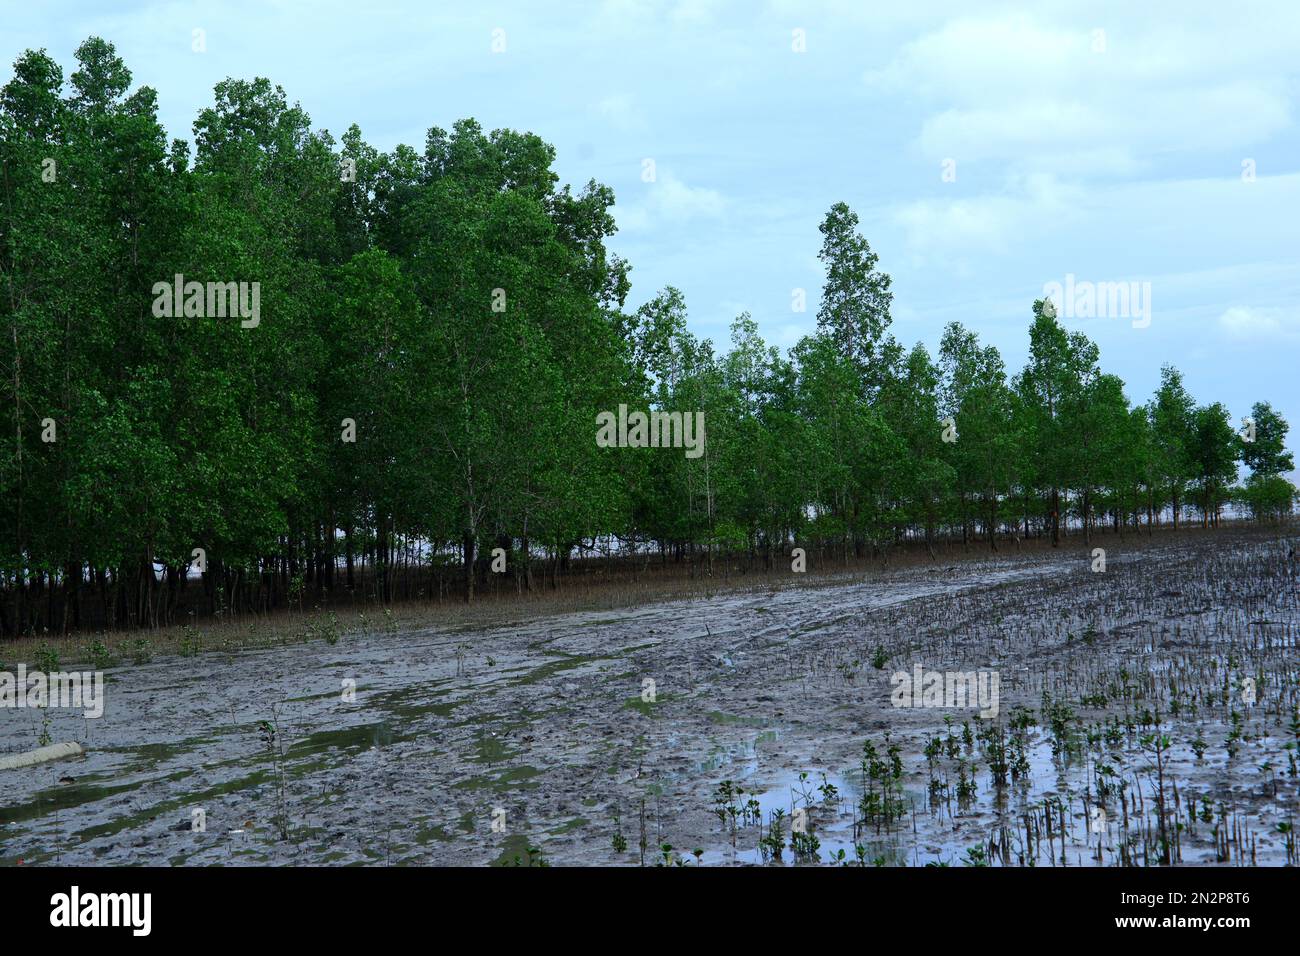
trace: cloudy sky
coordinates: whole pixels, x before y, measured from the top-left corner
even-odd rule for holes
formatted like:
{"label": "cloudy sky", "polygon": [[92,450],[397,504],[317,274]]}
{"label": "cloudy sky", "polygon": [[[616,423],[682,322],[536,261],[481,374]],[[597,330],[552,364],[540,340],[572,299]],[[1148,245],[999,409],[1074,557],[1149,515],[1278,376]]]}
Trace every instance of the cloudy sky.
{"label": "cloudy sky", "polygon": [[[1151,322],[1143,328],[1126,318],[1066,318],[1099,342],[1104,367],[1125,379],[1131,400],[1146,401],[1165,361],[1179,366],[1198,401],[1223,400],[1238,419],[1256,399],[1269,399],[1300,430],[1300,130],[1300,3],[1080,3],[1022,4],[821,0],[607,0],[603,2],[442,2],[16,3],[0,0],[2,73],[25,48],[46,47],[71,73],[74,49],[89,34],[111,40],[140,83],[156,87],[169,134],[190,138],[192,121],[220,78],[268,76],[336,136],[354,121],[377,148],[423,144],[425,130],[471,115],[484,126],[532,130],[557,147],[561,178],[581,185],[592,177],[615,188],[620,233],[612,243],[634,266],[632,306],[672,283],[685,292],[694,330],[725,346],[732,317],[748,309],[769,341],[787,347],[813,327],[821,278],[818,224],[833,202],[847,201],[895,284],[894,332],[907,344],[920,340],[935,349],[944,323],[960,319],[1000,348],[1012,372],[1024,362],[1031,302],[1052,282],[1150,282]],[[792,289],[808,289],[808,311],[792,310]],[[194,51],[194,30],[204,30],[205,51]]]}

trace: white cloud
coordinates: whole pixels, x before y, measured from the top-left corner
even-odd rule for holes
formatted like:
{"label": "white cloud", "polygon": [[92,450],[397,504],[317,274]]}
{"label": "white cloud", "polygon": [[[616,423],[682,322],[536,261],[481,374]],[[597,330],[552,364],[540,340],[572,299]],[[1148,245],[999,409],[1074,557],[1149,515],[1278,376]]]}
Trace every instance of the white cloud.
{"label": "white cloud", "polygon": [[616,129],[622,132],[643,132],[647,127],[645,116],[635,103],[631,96],[624,94],[611,94],[604,97],[594,105],[593,111],[606,120]]}
{"label": "white cloud", "polygon": [[[1096,277],[1116,278],[1135,273],[1172,272],[1171,263],[1190,273],[1288,259],[1282,251],[1300,247],[1300,217],[1286,213],[1300,208],[1300,173],[1260,177],[1252,183],[1242,182],[1238,168],[1225,165],[1223,177],[1161,181],[1133,181],[1087,185],[1040,174],[1007,178],[999,191],[944,198],[944,194],[895,204],[889,220],[901,230],[904,246],[918,264],[934,260],[952,267],[975,256],[985,263],[998,255],[1011,261],[1017,275],[1033,269],[1039,257],[1051,257],[1051,272],[1094,272]],[[956,183],[935,189],[956,189]],[[1295,275],[1294,266],[1283,274]],[[1229,281],[1242,281],[1233,273]]]}
{"label": "white cloud", "polygon": [[676,23],[693,25],[703,24],[711,22],[717,9],[720,5],[719,0],[678,0],[670,14],[671,19]]}
{"label": "white cloud", "polygon": [[1252,58],[1223,49],[1241,29],[1232,21],[1197,23],[1197,31],[1170,32],[1167,24],[1138,22],[1105,31],[1103,52],[1094,49],[1094,32],[1080,21],[1053,25],[1021,15],[955,19],[905,45],[888,65],[864,74],[867,88],[883,97],[911,99],[932,108],[921,122],[914,147],[928,159],[951,157],[967,161],[996,160],[1024,170],[1048,170],[1061,174],[1127,175],[1173,153],[1192,150],[1248,148],[1289,127],[1292,121],[1285,49],[1272,40],[1255,46]]}
{"label": "white cloud", "polygon": [[708,24],[713,20],[720,7],[726,5],[720,0],[680,0],[670,5],[658,0],[605,0],[596,12],[597,17],[606,23],[620,30],[636,29],[640,30],[666,23],[671,25],[691,28]]}
{"label": "white cloud", "polygon": [[1223,312],[1218,319],[1219,327],[1232,339],[1250,341],[1275,338],[1280,336],[1292,334],[1295,330],[1296,321],[1294,315],[1287,316],[1281,308],[1259,308],[1244,306],[1232,306]]}
{"label": "white cloud", "polygon": [[946,260],[958,259],[953,264],[961,271],[965,257],[1007,254],[1017,243],[1036,239],[1068,227],[1081,216],[1081,196],[1076,188],[1064,185],[1050,176],[1036,175],[1011,181],[1003,193],[952,198],[927,198],[898,205],[893,212],[893,222],[902,228],[907,249],[918,263],[934,257]]}
{"label": "white cloud", "polygon": [[715,218],[721,216],[727,207],[727,201],[720,192],[711,188],[687,185],[671,171],[660,167],[656,173],[656,181],[642,184],[644,191],[643,198],[628,204],[615,207],[614,214],[621,230],[645,230],[653,225],[680,224],[699,218]]}

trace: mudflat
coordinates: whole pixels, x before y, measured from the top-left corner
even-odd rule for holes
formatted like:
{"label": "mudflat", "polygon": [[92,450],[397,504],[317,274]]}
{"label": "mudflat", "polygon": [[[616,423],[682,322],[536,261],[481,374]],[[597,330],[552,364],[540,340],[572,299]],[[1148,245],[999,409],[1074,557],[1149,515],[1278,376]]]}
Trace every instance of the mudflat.
{"label": "mudflat", "polygon": [[[258,650],[168,657],[108,669],[102,718],[67,710],[0,712],[0,755],[33,749],[42,733],[82,744],[85,756],[0,773],[0,864],[622,864],[1111,865],[1295,863],[1299,669],[1296,540],[1284,530],[1226,528],[1170,543],[1108,538],[1106,571],[1097,574],[1083,550],[1014,554],[728,592],[708,599],[647,604],[619,611],[549,614],[465,629],[434,626]],[[894,676],[996,673],[997,716],[981,718],[979,702],[915,695],[897,707]]]}

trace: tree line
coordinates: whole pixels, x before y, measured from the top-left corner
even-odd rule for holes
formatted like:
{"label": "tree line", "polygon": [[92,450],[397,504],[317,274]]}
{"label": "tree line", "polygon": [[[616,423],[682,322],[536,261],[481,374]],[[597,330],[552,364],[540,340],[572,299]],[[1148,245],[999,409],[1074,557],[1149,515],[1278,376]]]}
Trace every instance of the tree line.
{"label": "tree line", "polygon": [[[604,184],[559,185],[552,147],[530,132],[485,131],[471,119],[428,131],[423,148],[374,149],[354,124],[336,141],[266,79],[222,81],[193,125],[193,142],[166,139],[152,88],[137,87],[111,44],[93,37],[80,46],[70,78],[43,50],[24,53],[0,93],[1,412],[10,422],[0,450],[0,634],[168,624],[183,606],[211,615],[324,602],[351,591],[381,602],[409,596],[473,598],[496,560],[525,589],[561,579],[574,559],[604,548],[708,570],[723,557],[771,568],[796,545],[841,558],[884,552],[903,539],[998,543],[998,536],[1135,531],[1190,514],[1211,525],[1233,499],[1263,519],[1292,511],[1287,425],[1265,401],[1252,407],[1253,441],[1246,441],[1222,404],[1197,405],[1170,366],[1147,404],[1133,406],[1086,336],[1062,327],[1047,301],[1033,303],[1027,366],[1010,375],[998,351],[958,322],[948,325],[935,357],[920,343],[908,350],[890,334],[891,285],[847,205],[832,206],[820,228],[826,277],[813,332],[786,353],[765,343],[748,313],[735,318],[726,351],[689,332],[684,296],[669,286],[640,308],[627,308],[631,266],[608,249],[615,195]],[[703,449],[611,447],[596,441],[597,421],[621,407],[703,415]],[[156,284],[174,281],[256,284],[261,318],[254,323],[156,310]]]}

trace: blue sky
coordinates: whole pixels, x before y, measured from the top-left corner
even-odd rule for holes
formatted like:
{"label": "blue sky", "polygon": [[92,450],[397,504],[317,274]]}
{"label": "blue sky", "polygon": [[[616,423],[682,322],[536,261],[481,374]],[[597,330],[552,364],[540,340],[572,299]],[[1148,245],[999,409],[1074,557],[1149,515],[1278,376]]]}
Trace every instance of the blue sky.
{"label": "blue sky", "polygon": [[[633,262],[633,306],[670,283],[684,290],[695,332],[725,346],[733,316],[748,309],[769,341],[787,348],[813,328],[821,280],[818,225],[832,202],[847,201],[895,284],[894,334],[936,348],[944,323],[959,319],[999,348],[1013,373],[1024,363],[1031,303],[1051,281],[1150,282],[1152,322],[1144,329],[1123,318],[1066,319],[1100,344],[1103,368],[1124,378],[1130,399],[1146,401],[1165,361],[1178,365],[1198,401],[1223,400],[1238,420],[1258,398],[1272,401],[1300,433],[1300,131],[1300,3],[998,3],[694,0],[515,3],[2,3],[0,55],[6,68],[27,47],[46,47],[71,73],[75,46],[92,33],[113,41],[139,83],[155,87],[169,134],[190,138],[192,120],[222,77],[267,75],[337,137],[353,121],[377,148],[423,144],[425,129],[471,115],[485,127],[531,129],[556,146],[562,180],[608,182],[618,197],[615,249]],[[808,290],[807,312],[791,310],[796,287]],[[205,53],[192,50],[195,29],[204,30]],[[654,161],[654,182],[642,180],[646,159]]]}

